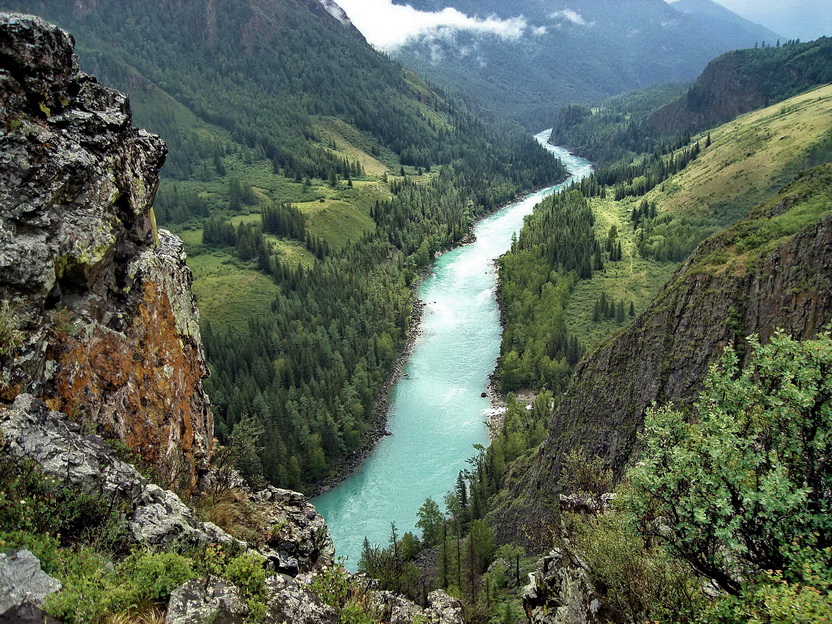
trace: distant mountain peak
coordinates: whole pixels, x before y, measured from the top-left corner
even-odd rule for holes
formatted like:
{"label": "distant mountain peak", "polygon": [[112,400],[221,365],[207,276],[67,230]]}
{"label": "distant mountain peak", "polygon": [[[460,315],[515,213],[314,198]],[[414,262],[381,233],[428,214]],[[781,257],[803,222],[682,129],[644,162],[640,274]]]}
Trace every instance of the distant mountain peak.
{"label": "distant mountain peak", "polygon": [[786,39],[780,35],[761,25],[742,17],[714,0],[675,0],[669,4],[674,9],[701,20],[711,21],[716,25],[738,29],[743,34],[754,37],[755,41],[773,42],[779,39]]}

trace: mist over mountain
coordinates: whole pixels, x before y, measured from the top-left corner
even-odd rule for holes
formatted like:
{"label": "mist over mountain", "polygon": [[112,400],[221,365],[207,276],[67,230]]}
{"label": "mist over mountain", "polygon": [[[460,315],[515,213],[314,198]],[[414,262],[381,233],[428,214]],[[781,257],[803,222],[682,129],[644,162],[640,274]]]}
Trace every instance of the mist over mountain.
{"label": "mist over mountain", "polygon": [[785,40],[785,37],[761,25],[740,16],[713,0],[677,0],[671,3],[671,7],[688,15],[698,20],[709,29],[711,35],[722,38],[728,46],[733,43],[740,37],[744,38],[745,43],[744,47],[750,47],[748,42],[753,39],[755,43],[775,44],[776,40]]}
{"label": "mist over mountain", "polygon": [[454,85],[469,93],[484,109],[519,121],[532,130],[549,123],[552,109],[567,103],[587,101],[658,83],[693,80],[711,59],[731,49],[750,47],[765,38],[773,42],[777,35],[748,22],[713,3],[690,2],[677,9],[662,0],[622,0],[613,4],[602,0],[555,1],[529,0],[504,2],[464,0],[417,0],[406,3],[421,11],[432,12],[454,9],[473,19],[521,20],[522,35],[510,38],[464,28],[440,28],[412,37],[391,53],[403,63],[441,85]]}

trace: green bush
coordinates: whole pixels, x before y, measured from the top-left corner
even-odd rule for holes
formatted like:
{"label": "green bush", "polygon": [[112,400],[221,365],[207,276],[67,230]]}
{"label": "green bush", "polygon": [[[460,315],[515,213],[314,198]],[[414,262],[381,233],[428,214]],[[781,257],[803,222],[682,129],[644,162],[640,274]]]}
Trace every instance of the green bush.
{"label": "green bush", "polygon": [[[771,570],[796,587],[809,585],[810,576],[830,567],[832,547],[832,433],[832,340],[828,333],[800,343],[777,332],[766,346],[750,338],[751,357],[743,370],[733,349],[727,348],[720,365],[712,367],[703,393],[690,411],[668,407],[649,411],[645,425],[645,454],[629,474],[633,485],[624,499],[625,506],[644,534],[663,540],[673,552],[734,597],[749,590],[750,581]],[[787,600],[789,591],[775,594]]]}

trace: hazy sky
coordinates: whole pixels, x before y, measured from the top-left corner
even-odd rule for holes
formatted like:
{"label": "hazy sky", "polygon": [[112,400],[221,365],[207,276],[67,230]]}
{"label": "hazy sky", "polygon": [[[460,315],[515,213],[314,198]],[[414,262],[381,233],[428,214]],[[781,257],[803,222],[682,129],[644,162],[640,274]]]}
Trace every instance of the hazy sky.
{"label": "hazy sky", "polygon": [[[529,34],[542,34],[546,27],[531,27],[522,16],[511,19],[503,20],[493,17],[486,19],[475,19],[449,7],[439,12],[428,12],[418,11],[409,6],[392,5],[392,0],[337,0],[338,4],[344,9],[354,24],[364,35],[370,43],[383,50],[392,51],[411,37],[423,35],[439,37],[451,37],[460,30],[491,33],[511,40]],[[805,41],[824,35],[832,36],[832,0],[717,0],[723,5],[744,17],[763,25],[788,39],[799,38]],[[568,19],[578,24],[581,18],[574,11],[564,10],[553,14],[553,18]]]}
{"label": "hazy sky", "polygon": [[758,23],[789,39],[796,38],[806,41],[823,36],[832,36],[832,0],[717,0],[719,3],[745,18]]}

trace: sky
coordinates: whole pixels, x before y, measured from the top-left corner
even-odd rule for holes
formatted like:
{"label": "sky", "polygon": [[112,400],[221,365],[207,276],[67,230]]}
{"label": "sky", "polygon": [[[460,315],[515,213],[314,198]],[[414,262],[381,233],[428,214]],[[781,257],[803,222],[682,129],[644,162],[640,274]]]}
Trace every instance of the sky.
{"label": "sky", "polygon": [[[337,0],[338,4],[344,9],[354,24],[371,44],[384,51],[393,51],[410,38],[419,36],[438,37],[448,37],[461,30],[494,34],[509,40],[545,32],[545,28],[532,26],[521,16],[505,20],[494,17],[483,19],[475,19],[449,7],[440,12],[428,12],[418,11],[409,6],[394,5],[391,0]],[[742,16],[767,27],[787,39],[799,38],[805,41],[824,35],[832,36],[832,0],[717,0],[722,4]],[[569,11],[559,11],[559,18],[568,19],[577,14]]]}

